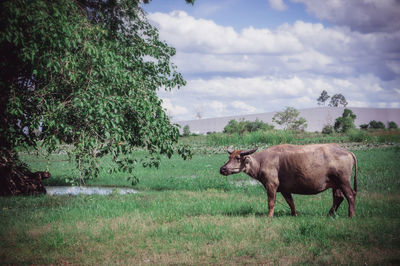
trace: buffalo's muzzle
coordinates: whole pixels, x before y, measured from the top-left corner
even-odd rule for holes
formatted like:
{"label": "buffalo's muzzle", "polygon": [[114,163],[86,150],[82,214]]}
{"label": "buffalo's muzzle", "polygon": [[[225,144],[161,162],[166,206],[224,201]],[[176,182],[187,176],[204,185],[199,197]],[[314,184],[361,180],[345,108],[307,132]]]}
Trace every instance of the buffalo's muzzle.
{"label": "buffalo's muzzle", "polygon": [[227,167],[226,166],[222,166],[220,169],[220,173],[221,175],[225,175],[225,176],[229,174],[228,171]]}

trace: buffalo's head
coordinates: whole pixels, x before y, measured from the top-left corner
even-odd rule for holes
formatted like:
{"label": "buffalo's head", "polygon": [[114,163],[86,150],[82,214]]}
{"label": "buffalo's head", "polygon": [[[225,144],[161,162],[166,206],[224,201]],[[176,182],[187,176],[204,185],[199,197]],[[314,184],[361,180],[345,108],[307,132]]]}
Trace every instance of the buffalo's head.
{"label": "buffalo's head", "polygon": [[220,174],[227,176],[227,175],[239,173],[243,171],[245,167],[246,161],[246,160],[250,154],[254,153],[257,149],[257,148],[250,150],[245,151],[239,150],[231,150],[229,147],[227,151],[229,154],[229,158],[228,162],[223,165],[220,169]]}

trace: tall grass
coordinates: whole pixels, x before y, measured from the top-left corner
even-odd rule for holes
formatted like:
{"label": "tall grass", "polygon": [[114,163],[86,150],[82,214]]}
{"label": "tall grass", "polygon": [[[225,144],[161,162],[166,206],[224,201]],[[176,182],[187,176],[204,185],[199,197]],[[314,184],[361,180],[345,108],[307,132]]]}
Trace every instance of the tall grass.
{"label": "tall grass", "polygon": [[270,130],[268,131],[258,131],[247,133],[242,135],[238,134],[234,134],[214,133],[207,136],[207,144],[212,146],[245,145],[250,145],[264,143],[264,144],[275,145],[283,143],[291,143],[295,140],[295,135],[292,131],[274,130]]}
{"label": "tall grass", "polygon": [[357,142],[366,142],[387,143],[400,143],[400,131],[398,130],[371,130],[365,131],[367,130],[351,129],[347,134],[349,138],[350,141]]}
{"label": "tall grass", "polygon": [[241,134],[214,133],[206,136],[206,140],[205,143],[210,146],[227,146],[231,145],[240,146],[246,146],[258,144],[275,145],[287,143],[290,144],[299,144],[328,143],[357,142],[380,143],[400,143],[400,130],[378,130],[368,131],[355,129],[351,129],[346,134],[342,133],[324,134],[320,133],[300,132],[279,130],[259,131]]}

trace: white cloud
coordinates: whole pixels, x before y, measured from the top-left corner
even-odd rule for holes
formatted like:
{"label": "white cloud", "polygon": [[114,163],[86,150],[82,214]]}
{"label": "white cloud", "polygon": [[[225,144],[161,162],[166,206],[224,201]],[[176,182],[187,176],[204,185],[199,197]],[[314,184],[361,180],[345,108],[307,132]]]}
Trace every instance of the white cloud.
{"label": "white cloud", "polygon": [[388,61],[387,60],[386,65],[390,70],[396,74],[400,75],[400,62],[398,61],[390,60],[392,61]]}
{"label": "white cloud", "polygon": [[[278,77],[273,78],[259,77],[244,78],[236,77],[216,77],[209,79],[198,79],[188,80],[187,86],[182,90],[182,94],[174,94],[177,100],[181,97],[188,107],[194,106],[196,112],[200,112],[203,118],[267,112],[282,110],[286,106],[292,106],[299,109],[313,107],[317,106],[317,99],[322,90],[326,90],[330,96],[339,93],[343,94],[349,103],[348,107],[397,107],[396,103],[400,102],[400,89],[387,90],[387,86],[392,86],[373,75],[363,75],[361,76],[343,79],[339,78],[315,76],[293,77],[286,78]],[[188,120],[196,118],[193,113],[189,113],[175,118],[178,120]]]}
{"label": "white cloud", "polygon": [[[195,119],[196,113],[201,113],[202,118],[281,110],[286,106],[292,106],[296,108],[305,108],[317,106],[316,101],[322,90],[327,90],[330,95],[341,93],[345,96],[350,106],[395,107],[400,102],[399,77],[400,66],[399,55],[400,31],[389,33],[385,32],[365,33],[353,31],[348,26],[338,26],[328,27],[321,24],[298,21],[292,24],[283,24],[275,29],[247,27],[239,32],[232,28],[219,25],[211,20],[197,19],[181,11],[168,14],[154,13],[148,16],[159,28],[161,38],[177,49],[177,55],[172,59],[187,79],[187,86],[178,91],[172,93],[160,93],[160,97],[167,98],[166,107],[173,115],[174,120],[184,120]],[[337,5],[344,4],[338,0]],[[335,4],[329,0],[330,6]]]}
{"label": "white cloud", "polygon": [[202,118],[211,117],[217,117],[226,115],[226,107],[228,106],[220,101],[215,100],[207,101],[208,100],[195,104],[194,106],[196,113],[200,114]]}
{"label": "white cloud", "polygon": [[286,10],[287,8],[286,4],[282,1],[284,0],[268,0],[269,4],[271,7],[271,8],[281,11]]}
{"label": "white cloud", "polygon": [[240,32],[236,32],[232,27],[227,27],[218,25],[210,20],[200,19],[196,19],[188,15],[182,11],[175,11],[168,14],[160,13],[155,13],[149,14],[149,18],[155,23],[160,30],[160,36],[173,46],[182,51],[187,52],[222,54],[243,53],[253,54],[260,53],[277,54],[299,52],[302,48],[301,43],[291,35],[283,31],[271,31],[268,29],[256,29],[252,27],[246,28]]}
{"label": "white cloud", "polygon": [[245,114],[252,113],[261,112],[260,110],[255,107],[248,104],[242,101],[236,101],[238,100],[234,101],[230,104],[232,108],[237,109],[240,113]]}
{"label": "white cloud", "polygon": [[[396,33],[374,33],[364,34],[352,31],[345,27],[325,27],[319,23],[309,23],[298,21],[292,25],[285,24],[273,30],[269,29],[256,29],[252,27],[245,28],[239,32],[230,27],[221,26],[211,20],[197,19],[180,10],[168,14],[160,13],[149,14],[150,19],[160,28],[160,36],[177,49],[177,55],[174,59],[176,64],[182,68],[184,73],[211,73],[215,72],[230,73],[240,73],[244,75],[269,75],[279,73],[286,73],[295,74],[299,72],[308,72],[332,75],[351,75],[371,72],[380,75],[386,75],[385,79],[392,78],[397,75],[400,63],[396,56],[400,49],[396,44],[400,42],[400,31]],[[381,59],[386,58],[387,64]]]}
{"label": "white cloud", "polygon": [[246,99],[256,97],[260,97],[277,96],[283,98],[288,98],[302,95],[306,90],[304,82],[297,77],[285,79],[259,77],[243,78],[233,77],[218,77],[207,80],[203,79],[189,80],[185,90],[189,91],[198,95],[204,95],[219,97],[226,97],[226,99],[238,98],[239,99]]}
{"label": "white cloud", "polygon": [[308,12],[309,12],[321,19],[325,19],[339,25],[343,25],[362,32],[375,32],[379,31],[388,32],[398,31],[400,27],[400,2],[396,0],[327,0],[323,1],[317,0],[291,0],[294,2],[300,2],[305,4]]}
{"label": "white cloud", "polygon": [[168,115],[174,119],[176,117],[178,117],[186,115],[188,113],[188,109],[186,107],[173,104],[173,102],[168,98],[163,98],[162,107],[167,110],[166,111],[167,115]]}

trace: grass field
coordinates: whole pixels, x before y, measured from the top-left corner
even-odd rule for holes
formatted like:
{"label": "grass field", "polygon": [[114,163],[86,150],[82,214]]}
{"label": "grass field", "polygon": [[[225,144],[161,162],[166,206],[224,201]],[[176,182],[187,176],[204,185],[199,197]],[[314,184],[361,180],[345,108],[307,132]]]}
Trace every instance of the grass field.
{"label": "grass field", "polygon": [[[140,193],[128,195],[113,194],[106,196],[62,196],[8,197],[0,198],[0,264],[231,264],[308,264],[400,265],[400,151],[398,147],[364,149],[354,150],[359,162],[358,189],[356,204],[356,218],[347,219],[347,202],[343,203],[335,217],[326,217],[332,202],[331,191],[312,196],[293,195],[299,216],[291,218],[289,209],[282,196],[278,195],[274,218],[267,218],[267,196],[261,185],[242,185],[250,178],[243,174],[225,177],[218,174],[219,167],[227,160],[227,154],[213,150],[209,152],[197,151],[191,161],[184,161],[176,157],[163,159],[159,169],[137,168],[136,173],[140,181],[135,187]],[[48,164],[45,158],[22,154],[23,159],[35,170],[43,170],[48,166],[53,176],[46,184],[64,184],[66,178],[77,173],[67,160],[66,155],[52,155]],[[131,185],[122,174],[109,175],[104,168],[99,179],[90,181],[87,185],[126,186]],[[102,162],[106,168],[110,162],[106,159]]]}

